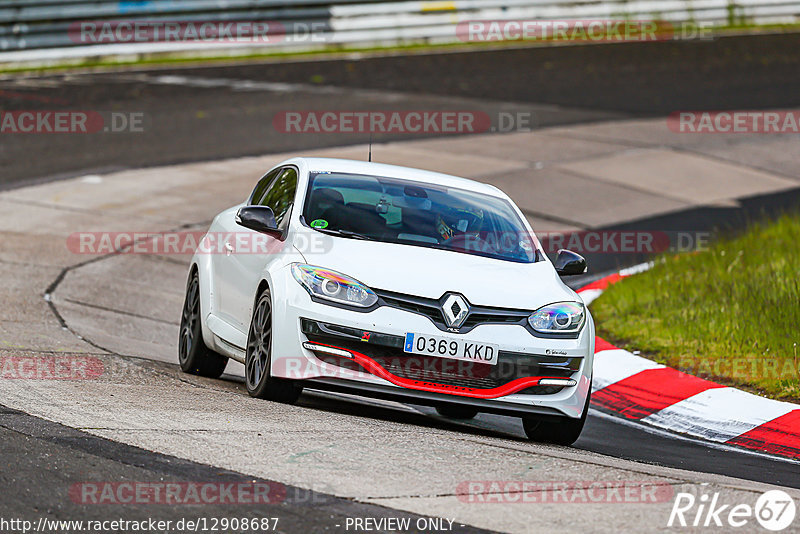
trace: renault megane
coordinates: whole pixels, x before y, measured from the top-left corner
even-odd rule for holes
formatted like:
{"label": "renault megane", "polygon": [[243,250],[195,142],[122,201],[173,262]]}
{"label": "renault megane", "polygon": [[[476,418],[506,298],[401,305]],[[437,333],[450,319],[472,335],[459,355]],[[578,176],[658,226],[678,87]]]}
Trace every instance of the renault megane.
{"label": "renault megane", "polygon": [[518,207],[498,188],[467,179],[409,168],[357,161],[295,157],[276,166],[259,180],[247,200],[217,215],[192,260],[180,325],[179,361],[183,371],[211,377],[221,376],[229,357],[244,364],[246,389],[254,397],[293,403],[304,388],[337,391],[434,406],[443,417],[470,418],[482,411],[521,417],[528,438],[569,445],[579,437],[587,415],[591,386],[595,335],[592,317],[579,296],[560,279],[587,270],[583,257],[563,249],[552,263]]}

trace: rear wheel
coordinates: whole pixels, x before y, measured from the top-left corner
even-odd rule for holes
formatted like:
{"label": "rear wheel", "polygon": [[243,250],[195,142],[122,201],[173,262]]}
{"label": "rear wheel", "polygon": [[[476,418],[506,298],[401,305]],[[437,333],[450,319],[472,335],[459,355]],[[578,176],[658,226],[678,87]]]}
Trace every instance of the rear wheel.
{"label": "rear wheel", "polygon": [[576,419],[564,417],[557,420],[547,419],[549,420],[538,419],[533,416],[524,416],[522,420],[525,433],[530,440],[567,446],[572,444],[577,441],[583,429],[587,418],[590,398],[590,393],[587,397],[581,417]]}
{"label": "rear wheel", "polygon": [[438,414],[444,417],[455,419],[472,419],[478,414],[478,410],[467,406],[451,404],[445,404],[435,407]]}
{"label": "rear wheel", "polygon": [[248,393],[253,397],[291,404],[295,402],[302,392],[302,388],[289,380],[271,377],[270,373],[272,348],[272,316],[271,293],[267,287],[260,294],[255,305],[247,342],[245,366],[245,380]]}
{"label": "rear wheel", "polygon": [[197,272],[193,271],[190,276],[187,285],[185,300],[181,317],[178,352],[180,367],[184,372],[212,378],[217,378],[221,376],[228,362],[227,358],[213,351],[206,346],[202,336],[199,278]]}

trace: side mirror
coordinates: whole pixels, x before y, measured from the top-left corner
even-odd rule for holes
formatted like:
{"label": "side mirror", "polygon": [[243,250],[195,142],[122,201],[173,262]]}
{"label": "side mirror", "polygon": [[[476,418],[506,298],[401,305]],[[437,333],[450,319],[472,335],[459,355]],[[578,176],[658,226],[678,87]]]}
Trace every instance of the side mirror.
{"label": "side mirror", "polygon": [[554,264],[556,271],[559,276],[567,276],[583,274],[587,272],[587,266],[586,261],[581,255],[565,249],[558,250],[558,254]]}
{"label": "side mirror", "polygon": [[264,233],[275,234],[280,233],[272,209],[266,206],[246,206],[239,209],[235,218],[235,222],[242,226],[258,232]]}

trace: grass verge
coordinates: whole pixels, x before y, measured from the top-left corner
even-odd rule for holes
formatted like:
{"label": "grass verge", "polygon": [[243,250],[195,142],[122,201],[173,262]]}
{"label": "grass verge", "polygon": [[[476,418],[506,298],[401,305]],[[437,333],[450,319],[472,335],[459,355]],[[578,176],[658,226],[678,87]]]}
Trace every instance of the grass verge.
{"label": "grass verge", "polygon": [[755,224],[744,235],[719,241],[706,251],[690,254],[666,256],[650,270],[611,286],[591,305],[599,335],[622,346],[638,349],[657,361],[691,374],[756,391],[784,400],[800,401],[800,214],[782,216],[777,221]]}

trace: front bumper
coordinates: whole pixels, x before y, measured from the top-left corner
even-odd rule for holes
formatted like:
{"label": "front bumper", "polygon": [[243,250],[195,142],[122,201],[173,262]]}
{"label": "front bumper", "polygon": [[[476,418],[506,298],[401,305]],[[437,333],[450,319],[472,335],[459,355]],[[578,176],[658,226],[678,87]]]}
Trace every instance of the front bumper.
{"label": "front bumper", "polygon": [[[274,303],[272,376],[301,380],[310,388],[345,390],[371,396],[394,396],[423,404],[447,402],[471,405],[483,411],[580,417],[590,388],[594,346],[594,329],[590,315],[577,339],[557,339],[537,338],[520,325],[479,324],[465,334],[446,334],[481,343],[493,343],[500,346],[498,364],[494,366],[472,362],[403,353],[403,341],[407,332],[443,336],[428,317],[384,305],[366,313],[314,302],[303,288],[288,274],[279,293],[288,297]],[[548,378],[575,385],[542,385],[541,381]],[[335,347],[336,351],[310,350],[311,344],[321,347]]]}

